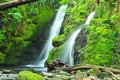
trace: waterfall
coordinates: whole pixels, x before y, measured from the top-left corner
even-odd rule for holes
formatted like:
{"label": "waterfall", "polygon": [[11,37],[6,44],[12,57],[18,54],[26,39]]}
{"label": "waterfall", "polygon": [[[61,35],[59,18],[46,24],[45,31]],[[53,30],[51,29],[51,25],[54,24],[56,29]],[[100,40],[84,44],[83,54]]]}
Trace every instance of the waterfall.
{"label": "waterfall", "polygon": [[91,20],[94,18],[95,12],[91,12],[88,17],[84,25],[89,25]]}
{"label": "waterfall", "polygon": [[[74,64],[74,51],[73,53],[74,49],[75,39],[76,39],[79,33],[82,29],[81,25],[79,28],[72,33],[68,39],[65,44],[65,47],[61,55],[61,60],[66,63],[70,65],[71,66],[75,65]],[[90,13],[84,25],[86,26],[90,24],[90,22],[93,18],[95,14],[95,12],[91,12],[93,13]]]}
{"label": "waterfall", "polygon": [[52,25],[50,30],[48,39],[44,47],[43,46],[43,50],[41,51],[40,55],[36,64],[37,66],[44,67],[44,64],[48,57],[49,53],[49,51],[53,48],[52,44],[52,40],[54,37],[59,35],[60,30],[62,23],[64,19],[65,14],[65,10],[67,7],[67,5],[62,5],[59,9],[57,13],[54,21]]}
{"label": "waterfall", "polygon": [[74,63],[72,62],[74,62],[73,57],[73,53],[72,55],[73,51],[72,53],[75,42],[75,40],[77,36],[81,30],[81,28],[79,29],[75,30],[68,39],[65,44],[65,49],[64,47],[63,53],[61,57],[61,60],[66,63],[72,66],[73,66]]}

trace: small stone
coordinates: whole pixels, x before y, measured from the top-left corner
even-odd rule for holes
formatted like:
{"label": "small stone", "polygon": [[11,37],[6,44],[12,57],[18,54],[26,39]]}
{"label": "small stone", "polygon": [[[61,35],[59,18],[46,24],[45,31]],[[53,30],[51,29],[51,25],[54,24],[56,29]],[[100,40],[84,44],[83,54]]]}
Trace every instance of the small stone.
{"label": "small stone", "polygon": [[55,75],[52,73],[42,72],[43,76],[47,76],[50,77]]}
{"label": "small stone", "polygon": [[5,69],[4,71],[3,69],[3,73],[8,73],[6,74],[13,72],[10,70]]}
{"label": "small stone", "polygon": [[74,75],[71,75],[71,78],[74,78]]}
{"label": "small stone", "polygon": [[92,79],[88,77],[89,78],[83,78],[79,80],[92,80]]}
{"label": "small stone", "polygon": [[93,80],[98,80],[97,76],[88,76]]}
{"label": "small stone", "polygon": [[107,79],[107,77],[102,80],[115,80],[117,79],[113,79],[108,77]]}
{"label": "small stone", "polygon": [[100,76],[101,72],[99,69],[100,68],[94,67],[91,68],[91,69],[87,71],[88,74],[96,76]]}
{"label": "small stone", "polygon": [[62,75],[55,75],[55,78],[63,80],[67,80],[70,79],[70,76]]}
{"label": "small stone", "polygon": [[81,76],[83,76],[81,71],[79,70],[78,70],[75,75],[75,78],[79,79],[83,77]]}
{"label": "small stone", "polygon": [[3,73],[2,70],[1,72],[0,70],[0,77]]}
{"label": "small stone", "polygon": [[14,78],[3,78],[1,79],[0,80],[17,80]]}
{"label": "small stone", "polygon": [[64,75],[70,76],[71,74],[68,73],[64,71],[60,71],[59,74]]}

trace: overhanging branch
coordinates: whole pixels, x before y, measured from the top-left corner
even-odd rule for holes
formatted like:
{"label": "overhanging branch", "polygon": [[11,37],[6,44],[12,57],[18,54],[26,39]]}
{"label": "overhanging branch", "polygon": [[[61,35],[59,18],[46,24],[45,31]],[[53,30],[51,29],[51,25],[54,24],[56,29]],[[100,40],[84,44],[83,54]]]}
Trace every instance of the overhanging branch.
{"label": "overhanging branch", "polygon": [[37,0],[14,0],[12,1],[0,4],[0,11],[3,10],[14,7],[24,4],[31,2],[39,1]]}

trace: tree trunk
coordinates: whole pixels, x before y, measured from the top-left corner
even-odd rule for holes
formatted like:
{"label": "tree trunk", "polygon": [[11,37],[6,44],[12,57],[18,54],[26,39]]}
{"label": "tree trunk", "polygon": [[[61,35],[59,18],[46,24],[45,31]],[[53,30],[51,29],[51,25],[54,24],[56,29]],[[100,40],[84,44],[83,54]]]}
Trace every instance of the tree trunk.
{"label": "tree trunk", "polygon": [[10,8],[15,7],[19,5],[26,4],[26,3],[38,1],[39,0],[14,0],[9,2],[3,3],[1,3],[0,6],[0,11],[3,10]]}
{"label": "tree trunk", "polygon": [[120,7],[120,0],[118,0],[117,3],[117,11],[116,9],[117,13],[119,13],[120,9],[119,11]]}
{"label": "tree trunk", "polygon": [[99,6],[100,3],[100,0],[96,0],[96,2]]}

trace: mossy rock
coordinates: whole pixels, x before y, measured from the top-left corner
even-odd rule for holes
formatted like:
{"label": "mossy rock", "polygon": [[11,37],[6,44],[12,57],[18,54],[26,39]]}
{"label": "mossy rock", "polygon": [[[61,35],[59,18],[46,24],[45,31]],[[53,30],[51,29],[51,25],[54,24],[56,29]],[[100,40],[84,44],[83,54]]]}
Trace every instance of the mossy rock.
{"label": "mossy rock", "polygon": [[78,70],[75,75],[75,78],[78,79],[82,78],[83,76],[82,72],[79,70]]}
{"label": "mossy rock", "polygon": [[47,62],[51,63],[54,59],[60,59],[60,56],[64,48],[64,45],[62,45],[58,47],[54,47],[50,52]]}
{"label": "mossy rock", "polygon": [[22,71],[19,73],[18,80],[45,80],[42,76],[36,73],[35,73],[28,71]]}
{"label": "mossy rock", "polygon": [[65,35],[64,34],[54,37],[53,42],[52,43],[54,47],[58,47],[62,45],[64,41],[65,37]]}
{"label": "mossy rock", "polygon": [[98,70],[100,69],[96,67],[92,67],[90,70],[89,69],[87,73],[91,75],[98,76],[102,75],[101,74],[101,70]]}

